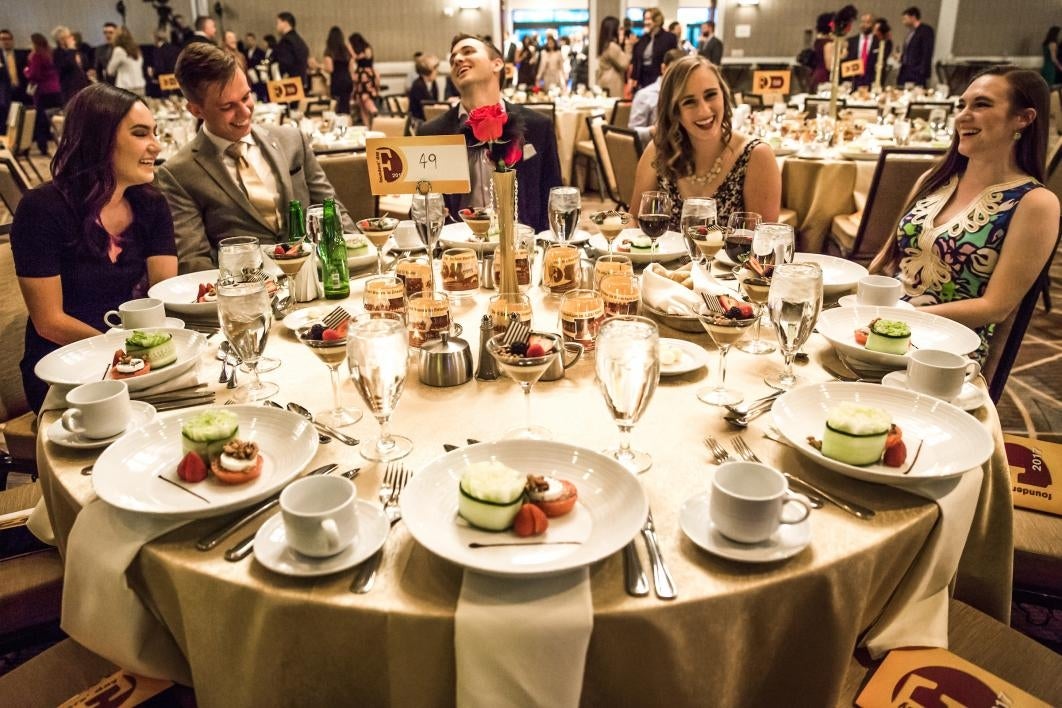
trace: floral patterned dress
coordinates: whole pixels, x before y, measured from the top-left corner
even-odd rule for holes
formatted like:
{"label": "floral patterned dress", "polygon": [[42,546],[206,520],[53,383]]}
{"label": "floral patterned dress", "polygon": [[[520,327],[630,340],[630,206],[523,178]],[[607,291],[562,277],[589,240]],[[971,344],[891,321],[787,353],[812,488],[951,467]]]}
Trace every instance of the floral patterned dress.
{"label": "floral patterned dress", "polygon": [[[763,141],[757,139],[750,139],[730,170],[711,197],[716,201],[718,222],[725,225],[727,219],[731,213],[745,211],[744,194],[744,186],[749,161],[753,149]],[[664,175],[658,175],[657,183],[660,190],[668,193],[672,200],[671,220],[668,228],[673,231],[680,231],[680,225],[683,200],[678,188],[677,182]]]}
{"label": "floral patterned dress", "polygon": [[[969,205],[946,222],[937,224],[935,219],[957,188],[958,180],[957,175],[937,191],[920,200],[901,218],[897,233],[900,256],[900,276],[905,292],[902,298],[917,306],[922,306],[981,297],[995,268],[1010,221],[1015,209],[1025,194],[1041,185],[1034,178],[1026,177],[991,186],[979,194]],[[982,344],[973,356],[983,364],[995,325],[991,324],[977,329]]]}

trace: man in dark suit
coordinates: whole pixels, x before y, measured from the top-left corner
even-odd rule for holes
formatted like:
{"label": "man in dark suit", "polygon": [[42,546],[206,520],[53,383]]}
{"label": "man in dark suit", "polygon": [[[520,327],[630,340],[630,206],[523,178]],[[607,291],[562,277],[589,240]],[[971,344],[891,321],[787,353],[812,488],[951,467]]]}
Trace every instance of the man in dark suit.
{"label": "man in dark suit", "polygon": [[185,40],[184,46],[195,43],[217,44],[217,28],[215,20],[209,16],[198,16],[195,21],[195,31],[188,35]]}
{"label": "man in dark suit", "polygon": [[677,37],[672,33],[664,30],[664,15],[658,8],[652,7],[646,9],[643,15],[644,31],[634,47],[631,60],[632,76],[639,89],[653,83],[661,74],[663,58],[667,51],[678,46]]}
{"label": "man in dark suit", "polygon": [[98,81],[105,81],[109,83],[114,83],[114,77],[107,73],[106,69],[110,61],[113,52],[114,44],[117,38],[118,28],[116,24],[112,22],[108,22],[103,24],[103,35],[105,43],[95,48],[93,64],[95,76]]}
{"label": "man in dark suit", "polygon": [[[254,125],[251,120],[255,99],[234,54],[207,43],[192,43],[181,52],[175,73],[192,115],[204,121],[201,131],[157,171],[156,184],[168,200],[173,219],[180,271],[184,273],[216,268],[216,251],[219,240],[236,235],[254,235],[264,243],[274,243],[286,233],[289,200],[300,200],[305,207],[336,195],[306,139],[296,126]],[[339,204],[344,230],[354,232],[354,224]]]}
{"label": "man in dark suit", "polygon": [[250,68],[256,67],[264,60],[266,55],[264,48],[260,47],[255,33],[246,33],[244,40],[244,52],[247,59],[247,66]]}
{"label": "man in dark suit", "polygon": [[[498,76],[504,69],[503,56],[497,48],[478,37],[462,34],[455,37],[452,43],[450,57],[451,76],[460,96],[460,102],[444,114],[421,126],[417,135],[448,135],[461,133],[470,111],[483,106],[502,105],[509,117],[523,124],[523,143],[522,158],[515,167],[518,184],[518,201],[519,221],[539,231],[549,229],[547,205],[550,188],[561,185],[560,170],[554,126],[549,119],[522,106],[502,101]],[[445,200],[451,215],[456,215],[460,208],[487,206],[489,202],[489,185],[493,168],[486,147],[469,148],[470,194],[445,194]]]}
{"label": "man in dark suit", "polygon": [[151,90],[158,96],[165,95],[159,84],[159,76],[170,74],[174,73],[177,59],[182,49],[169,41],[171,35],[165,30],[158,30],[155,34],[155,44],[154,51],[148,70],[151,83]]}
{"label": "man in dark suit", "polygon": [[28,59],[28,51],[14,49],[14,38],[12,32],[7,29],[0,29],[0,120],[0,129],[5,125],[11,102],[15,101],[27,103],[26,87],[28,82],[24,72]]}
{"label": "man in dark suit", "polygon": [[723,54],[723,43],[715,34],[715,23],[711,21],[702,24],[702,33],[698,45],[698,52],[718,67],[721,63]]}
{"label": "man in dark suit", "polygon": [[902,19],[903,24],[910,30],[905,38],[901,58],[901,64],[897,81],[900,86],[909,83],[926,87],[932,75],[932,62],[935,38],[933,28],[927,24],[921,22],[921,13],[918,7],[912,6],[903,12]]}
{"label": "man in dark suit", "polygon": [[307,70],[309,51],[307,44],[296,31],[296,20],[293,14],[289,12],[282,12],[277,15],[276,24],[276,29],[281,36],[274,51],[273,58],[278,65],[282,77],[301,77],[305,89],[309,89]]}
{"label": "man in dark suit", "polygon": [[873,33],[874,19],[871,14],[863,14],[860,19],[860,33],[847,40],[847,53],[844,61],[863,60],[863,72],[860,76],[850,77],[854,86],[870,86],[873,82],[875,74],[878,41]]}

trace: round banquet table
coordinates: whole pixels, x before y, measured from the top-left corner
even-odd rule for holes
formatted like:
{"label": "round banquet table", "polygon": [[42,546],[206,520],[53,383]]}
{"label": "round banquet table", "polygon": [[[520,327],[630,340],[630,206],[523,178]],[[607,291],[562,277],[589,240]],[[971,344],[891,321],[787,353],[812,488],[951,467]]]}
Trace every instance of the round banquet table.
{"label": "round banquet table", "polygon": [[834,217],[861,211],[865,205],[877,160],[860,160],[838,159],[830,156],[819,159],[805,159],[793,156],[778,158],[782,176],[782,205],[797,213],[797,250],[811,253],[824,253],[826,239],[829,235]]}
{"label": "round banquet table", "polygon": [[[812,512],[812,545],[788,561],[751,566],[711,556],[685,537],[677,519],[681,503],[703,489],[711,460],[701,439],[711,434],[733,450],[720,410],[700,403],[694,393],[709,381],[704,369],[662,380],[633,437],[634,446],[652,452],[654,466],[640,478],[649,497],[664,557],[674,576],[679,598],[671,602],[625,595],[621,553],[590,567],[594,621],[583,684],[582,705],[657,705],[664,695],[670,705],[834,705],[851,655],[862,632],[872,624],[932,533],[940,511],[934,503],[891,487],[863,483],[819,468],[791,449],[760,436],[771,417],[758,418],[742,435],[764,460],[877,510],[873,521],[860,520],[831,505]],[[262,522],[256,521],[208,553],[196,551],[195,541],[223,523],[217,519],[192,522],[144,546],[127,575],[130,585],[170,631],[188,660],[199,706],[335,704],[449,706],[455,698],[454,616],[463,570],[418,546],[401,523],[392,530],[375,589],[361,596],[349,592],[352,570],[313,580],[274,575],[251,558],[234,564],[223,560],[224,549]],[[393,419],[393,430],[414,440],[414,451],[404,461],[414,470],[443,453],[443,443],[464,444],[467,437],[490,441],[524,420],[519,386],[507,379],[436,389],[419,384],[412,356],[409,378]],[[986,465],[980,500],[957,578],[957,596],[1004,621],[1008,618],[1011,558],[1009,477],[995,408],[987,405],[974,413],[995,436],[996,452]],[[550,427],[558,439],[596,450],[615,443],[618,435],[595,383],[592,356],[586,356],[560,380],[535,386],[532,404],[536,422]],[[45,430],[58,413],[43,414],[38,456],[49,515],[62,551],[78,509],[94,499],[91,478],[78,473],[95,456],[49,443]],[[317,411],[331,405],[327,368],[276,322],[265,353],[284,363],[265,377],[280,384],[279,401],[295,400]],[[334,461],[343,469],[362,467],[357,486],[360,498],[374,501],[384,465],[365,462],[354,448],[335,442],[321,446],[310,468]],[[736,350],[730,355],[728,381],[752,399],[768,392],[761,378],[781,364],[779,355],[755,357]],[[454,308],[476,352],[479,319],[492,291],[480,291],[475,300]],[[823,337],[814,335],[807,346],[812,360],[798,372],[809,380],[828,380],[820,362],[832,356]],[[556,331],[557,308],[533,289],[535,327]],[[214,381],[218,368],[213,346],[203,360],[202,378]],[[378,430],[368,414],[350,431],[363,440]],[[661,329],[661,335],[707,344],[707,336]],[[352,282],[351,304],[360,311],[363,277]],[[347,381],[342,392],[348,403],[355,403],[354,387]],[[718,360],[713,348],[708,356],[713,378]],[[642,542],[637,543],[644,565],[650,568]],[[219,406],[230,393],[219,386]]]}

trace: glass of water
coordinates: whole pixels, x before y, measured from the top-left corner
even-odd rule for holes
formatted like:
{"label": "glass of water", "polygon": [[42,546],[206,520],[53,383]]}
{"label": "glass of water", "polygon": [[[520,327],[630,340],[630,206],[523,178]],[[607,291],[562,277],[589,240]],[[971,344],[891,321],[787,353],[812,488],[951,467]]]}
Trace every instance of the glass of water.
{"label": "glass of water", "polygon": [[548,202],[548,214],[549,222],[558,243],[563,243],[571,240],[575,232],[579,220],[581,205],[580,193],[576,187],[561,186],[552,188],[549,193]]}
{"label": "glass of water", "polygon": [[372,461],[389,461],[404,457],[411,452],[413,444],[409,438],[391,434],[387,426],[403,390],[407,374],[408,350],[406,327],[396,313],[377,312],[353,320],[348,330],[347,355],[352,380],[366,406],[378,420],[380,427],[380,437],[362,442],[359,449],[362,456]]}
{"label": "glass of water", "polygon": [[786,391],[799,383],[792,369],[793,356],[809,337],[821,308],[823,292],[823,278],[821,268],[816,263],[790,263],[777,265],[771,282],[767,304],[770,320],[774,324],[780,348],[784,357],[785,365],[783,370],[765,378],[765,384]]}
{"label": "glass of water", "polygon": [[261,356],[267,342],[272,323],[272,310],[265,280],[235,282],[219,282],[217,290],[217,302],[221,330],[235,353],[241,360],[251,375],[251,384],[244,383],[237,388],[236,395],[238,401],[245,402],[263,400],[275,395],[279,389],[275,383],[262,381],[259,376],[258,367]]}
{"label": "glass of water", "polygon": [[598,333],[596,360],[596,374],[606,404],[620,432],[620,442],[617,448],[604,451],[636,475],[650,469],[652,459],[649,453],[633,450],[630,445],[631,431],[646,409],[658,385],[660,374],[658,328],[652,320],[636,316],[621,316],[606,321]]}
{"label": "glass of water", "polygon": [[434,257],[435,247],[446,219],[447,213],[442,194],[438,193],[429,193],[425,194],[414,194],[412,198],[412,208],[411,212],[418,234],[427,247],[429,257]]}
{"label": "glass of water", "polygon": [[[706,255],[704,244],[708,244],[709,232],[708,227],[716,225],[717,211],[715,199],[705,198],[689,198],[683,201],[680,219],[681,232],[690,258],[695,262],[701,261]],[[716,231],[718,245],[722,247],[722,235],[720,231]],[[713,257],[718,248],[711,253]],[[712,258],[708,258],[709,267]]]}

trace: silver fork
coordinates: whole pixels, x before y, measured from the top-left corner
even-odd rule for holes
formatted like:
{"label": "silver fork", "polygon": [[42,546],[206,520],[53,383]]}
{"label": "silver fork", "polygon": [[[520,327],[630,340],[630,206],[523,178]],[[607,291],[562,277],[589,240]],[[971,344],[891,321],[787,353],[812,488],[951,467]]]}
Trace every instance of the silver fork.
{"label": "silver fork", "polygon": [[[384,512],[392,528],[401,520],[402,514],[398,503],[400,495],[412,473],[399,463],[389,463],[378,496],[380,501],[384,503]],[[368,593],[373,587],[375,579],[383,554],[383,547],[361,565],[351,585],[351,591],[360,594]],[[387,492],[385,496],[385,487]]]}
{"label": "silver fork", "polygon": [[[810,489],[803,481],[798,478],[794,477],[783,471],[782,473],[791,484],[795,484],[808,499],[813,508],[822,508],[824,505],[824,500]],[[741,457],[747,461],[752,462],[763,463],[760,459],[743,439],[739,436],[733,436],[731,441],[735,449]]]}
{"label": "silver fork", "polygon": [[716,464],[722,464],[726,462],[737,460],[711,436],[705,436],[704,442],[713,456]]}

